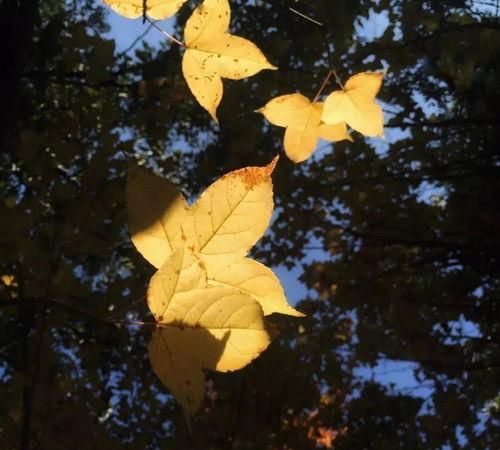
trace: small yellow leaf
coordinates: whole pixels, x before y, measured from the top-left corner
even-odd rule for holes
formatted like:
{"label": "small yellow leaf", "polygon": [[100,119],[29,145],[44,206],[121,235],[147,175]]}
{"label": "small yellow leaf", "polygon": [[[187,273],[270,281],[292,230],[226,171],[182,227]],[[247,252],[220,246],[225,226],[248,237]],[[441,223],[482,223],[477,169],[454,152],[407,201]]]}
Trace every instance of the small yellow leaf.
{"label": "small yellow leaf", "polygon": [[276,69],[253,43],[240,37],[230,35],[228,31],[230,20],[230,8],[228,0],[205,0],[193,13],[186,23],[184,33],[186,50],[182,61],[183,74],[190,89],[201,106],[207,110],[217,122],[216,111],[222,98],[223,88],[221,78],[242,79],[253,75],[264,69]]}
{"label": "small yellow leaf", "polygon": [[287,302],[283,289],[278,279],[270,269],[264,265],[256,261],[249,258],[244,258],[235,262],[216,273],[210,273],[210,266],[207,266],[209,284],[219,284],[236,288],[240,291],[248,294],[258,301],[262,308],[265,315],[277,313],[300,317],[305,316],[290,306]]}
{"label": "small yellow leaf", "polygon": [[269,224],[273,210],[273,193],[271,175],[277,161],[277,157],[266,167],[249,167],[231,172],[223,176],[206,189],[191,209],[193,222],[194,236],[188,238],[194,240],[204,262],[215,272],[244,257],[253,246],[263,235]]}
{"label": "small yellow leaf", "polygon": [[[160,20],[168,18],[174,15],[182,6],[187,0],[147,0],[146,5],[146,13],[151,19]],[[128,18],[137,18],[143,15],[144,1],[142,0],[103,0],[109,7],[119,14]]]}
{"label": "small yellow leaf", "polygon": [[344,89],[335,91],[326,98],[322,115],[322,119],[325,123],[332,124],[336,124],[344,122],[353,129],[361,133],[366,136],[383,136],[383,112],[380,106],[375,102],[375,98],[381,87],[383,79],[384,72],[373,72],[375,73],[364,72],[353,76],[346,82]]}
{"label": "small yellow leaf", "polygon": [[0,279],[3,283],[5,285],[9,287],[17,287],[17,282],[14,276],[13,275],[5,274],[1,276],[0,275]]}
{"label": "small yellow leaf", "polygon": [[193,414],[201,403],[204,392],[204,380],[202,369],[229,371],[240,369],[257,357],[270,344],[270,337],[265,326],[262,309],[255,299],[233,288],[218,286],[188,289],[189,277],[187,273],[192,269],[192,259],[184,257],[183,250],[178,250],[152,278],[148,291],[148,304],[159,323],[159,329],[154,333],[149,348],[150,360],[157,375],[176,397],[179,402],[189,414]]}
{"label": "small yellow leaf", "polygon": [[129,169],[126,195],[127,199],[129,220],[129,228],[133,243],[144,258],[157,268],[161,267],[164,262],[179,246],[183,245],[181,224],[188,213],[188,205],[175,186],[166,180],[162,178],[149,173],[143,169],[136,167]]}
{"label": "small yellow leaf", "polygon": [[332,141],[351,140],[346,127],[345,123],[341,123],[333,125],[327,125],[321,122],[321,117],[323,106],[322,102],[312,102],[304,96],[298,93],[278,97],[270,101],[262,108],[257,111],[264,115],[268,121],[277,126],[286,127],[284,142],[285,151],[288,157],[297,164],[309,158],[316,148],[318,139],[322,139]]}

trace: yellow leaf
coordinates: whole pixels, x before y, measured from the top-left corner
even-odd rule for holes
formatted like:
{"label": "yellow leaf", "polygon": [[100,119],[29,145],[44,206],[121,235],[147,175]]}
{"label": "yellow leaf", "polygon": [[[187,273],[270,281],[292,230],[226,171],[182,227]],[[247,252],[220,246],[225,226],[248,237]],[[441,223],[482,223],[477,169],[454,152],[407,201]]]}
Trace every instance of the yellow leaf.
{"label": "yellow leaf", "polygon": [[[299,312],[288,306],[279,281],[269,268],[245,257],[250,249],[260,238],[267,228],[273,209],[271,174],[276,164],[277,158],[266,167],[249,167],[228,173],[210,186],[202,195],[196,204],[189,210],[183,198],[170,183],[141,169],[134,169],[129,176],[127,191],[129,214],[129,226],[134,244],[148,260],[158,267],[177,249],[186,247],[186,252],[195,252],[198,262],[196,267],[201,264],[206,271],[209,284],[226,284],[249,294],[260,303],[266,314],[277,313],[300,316]],[[157,321],[162,314],[162,310],[155,311],[154,306],[150,305]],[[195,283],[189,289],[202,287]],[[191,277],[198,277],[192,273]]]}
{"label": "yellow leaf", "polygon": [[193,415],[199,408],[204,397],[205,389],[205,383],[203,370],[204,366],[203,360],[216,360],[225,345],[225,341],[218,341],[211,336],[209,332],[201,329],[183,329],[176,327],[157,328],[154,332],[148,346],[149,358],[154,371],[158,377],[179,403],[188,415]]}
{"label": "yellow leaf", "polygon": [[189,414],[193,414],[201,403],[204,392],[204,380],[202,369],[229,371],[240,369],[257,357],[270,344],[270,337],[265,326],[262,309],[255,299],[233,288],[218,286],[199,288],[189,288],[200,283],[196,273],[196,283],[190,283],[189,272],[193,270],[193,259],[180,248],[152,278],[148,291],[148,304],[159,324],[159,329],[154,333],[149,348],[150,360],[155,371],[164,384],[168,387],[183,407]]}
{"label": "yellow leaf", "polygon": [[270,269],[264,265],[256,261],[249,258],[244,258],[235,262],[216,273],[210,273],[210,266],[207,266],[209,283],[230,286],[250,295],[259,302],[265,315],[277,313],[300,317],[305,316],[290,306],[287,302],[283,289],[278,279]]}
{"label": "yellow leaf", "polygon": [[126,198],[127,196],[129,230],[134,244],[140,253],[155,267],[159,268],[169,256],[173,254],[174,249],[183,245],[181,225],[188,213],[188,205],[175,186],[166,180],[151,174],[140,168],[136,167],[130,169],[127,184]]}
{"label": "yellow leaf", "polygon": [[247,255],[248,251],[261,238],[268,226],[273,212],[273,193],[271,175],[277,161],[277,157],[266,167],[248,167],[228,173],[219,179],[206,189],[191,209],[193,225],[194,236],[188,236],[188,240],[194,240],[203,260],[212,273],[216,272]]}
{"label": "yellow leaf", "polygon": [[5,274],[1,276],[0,275],[0,279],[3,283],[5,285],[9,287],[17,287],[17,282],[14,276],[13,275]]}
{"label": "yellow leaf", "polygon": [[329,125],[322,123],[321,118],[323,107],[323,102],[312,102],[304,96],[298,93],[278,97],[270,101],[262,108],[257,111],[264,115],[268,121],[277,126],[286,127],[284,142],[285,151],[288,157],[296,163],[302,162],[311,156],[317,146],[318,139],[322,139],[332,141],[338,141],[346,139],[351,140],[346,127],[345,123],[341,123],[333,125]]}
{"label": "yellow leaf", "polygon": [[[160,20],[168,18],[174,15],[182,6],[187,0],[147,0],[146,5],[146,13],[151,19]],[[119,14],[128,18],[137,18],[143,15],[144,1],[142,0],[103,0],[109,7]]]}
{"label": "yellow leaf", "polygon": [[183,74],[190,89],[201,106],[207,110],[217,122],[216,111],[222,98],[223,87],[221,78],[240,79],[251,76],[264,69],[277,69],[270,64],[262,53],[252,42],[228,33],[230,18],[230,8],[228,0],[205,0],[193,13],[186,23],[184,34],[186,50],[182,62]]}
{"label": "yellow leaf", "polygon": [[366,72],[352,76],[346,83],[343,90],[335,91],[328,96],[325,101],[322,118],[325,123],[332,124],[337,124],[341,122],[345,122],[353,129],[367,136],[378,136],[383,137],[383,113],[381,107],[375,102],[375,98],[381,87],[383,79],[384,72],[376,72],[372,73]]}

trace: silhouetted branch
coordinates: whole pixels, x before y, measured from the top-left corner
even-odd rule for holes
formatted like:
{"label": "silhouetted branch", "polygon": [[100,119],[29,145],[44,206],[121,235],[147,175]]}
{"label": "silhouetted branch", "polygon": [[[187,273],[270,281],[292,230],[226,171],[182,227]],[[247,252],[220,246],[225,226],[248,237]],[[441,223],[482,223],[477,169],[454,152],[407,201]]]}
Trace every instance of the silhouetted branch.
{"label": "silhouetted branch", "polygon": [[421,120],[416,122],[400,121],[390,121],[389,124],[384,126],[386,128],[399,128],[422,127],[429,127],[440,128],[456,126],[493,126],[496,122],[491,118],[453,118],[455,119],[429,120]]}

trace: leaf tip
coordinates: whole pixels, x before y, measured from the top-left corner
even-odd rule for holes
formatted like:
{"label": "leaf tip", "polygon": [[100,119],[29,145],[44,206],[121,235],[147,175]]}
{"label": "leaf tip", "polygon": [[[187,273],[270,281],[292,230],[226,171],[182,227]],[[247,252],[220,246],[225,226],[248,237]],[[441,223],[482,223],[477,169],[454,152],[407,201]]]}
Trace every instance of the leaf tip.
{"label": "leaf tip", "polygon": [[266,170],[269,174],[273,173],[274,170],[276,166],[279,159],[279,155],[276,155],[271,162],[267,165]]}

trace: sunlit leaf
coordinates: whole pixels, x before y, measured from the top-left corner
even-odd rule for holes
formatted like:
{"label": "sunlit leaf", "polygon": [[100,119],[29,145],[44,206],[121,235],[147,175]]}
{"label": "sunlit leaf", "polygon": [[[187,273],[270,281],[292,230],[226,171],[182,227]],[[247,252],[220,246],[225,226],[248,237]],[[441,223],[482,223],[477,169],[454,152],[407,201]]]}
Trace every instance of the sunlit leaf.
{"label": "sunlit leaf", "polygon": [[13,275],[5,274],[0,276],[0,281],[5,285],[9,287],[12,286],[17,286],[17,282],[14,276]]}
{"label": "sunlit leaf", "polygon": [[216,120],[216,110],[222,98],[223,92],[222,77],[237,80],[251,76],[264,69],[277,69],[270,64],[262,53],[252,42],[228,33],[230,18],[230,8],[228,0],[205,0],[193,13],[186,23],[184,33],[186,49],[182,63],[183,74],[190,89],[197,100],[211,115]]}
{"label": "sunlit leaf", "polygon": [[209,273],[209,282],[233,287],[241,291],[249,294],[258,301],[262,308],[265,315],[274,313],[278,313],[300,317],[304,315],[293,308],[288,304],[282,287],[279,281],[273,272],[266,266],[250,258],[243,258],[222,269],[215,273]]}
{"label": "sunlit leaf", "polygon": [[[297,316],[302,315],[288,305],[278,280],[271,270],[255,261],[245,258],[248,252],[263,235],[269,224],[273,209],[273,193],[271,175],[277,161],[275,158],[269,165],[261,167],[249,167],[230,172],[210,185],[190,209],[172,184],[165,180],[141,169],[133,169],[128,181],[127,194],[129,213],[129,227],[133,242],[141,253],[158,268],[178,248],[185,247],[196,254],[198,262],[190,267],[203,267],[209,284],[223,284],[231,286],[249,294],[260,303],[266,314],[279,313]],[[190,288],[201,287],[195,283]]]}
{"label": "sunlit leaf", "polygon": [[344,122],[333,125],[324,124],[321,120],[321,116],[323,109],[323,102],[312,102],[304,96],[298,93],[278,97],[273,99],[257,111],[264,115],[268,121],[277,126],[286,127],[284,139],[284,146],[287,156],[296,163],[302,162],[311,156],[317,146],[318,139],[322,139],[330,141],[351,140]]}
{"label": "sunlit leaf", "polygon": [[149,345],[150,360],[155,371],[162,381],[174,395],[187,413],[192,414],[198,409],[204,394],[204,378],[201,369],[208,369],[226,372],[242,368],[258,356],[270,344],[270,338],[265,326],[262,309],[258,302],[250,296],[230,287],[210,287],[189,289],[189,273],[193,262],[190,257],[186,259],[184,250],[179,249],[152,278],[148,291],[148,303],[159,324]]}
{"label": "sunlit leaf", "polygon": [[269,224],[273,209],[273,193],[271,175],[278,159],[274,159],[267,167],[248,167],[228,173],[219,179],[206,189],[191,209],[192,214],[188,220],[193,220],[194,236],[190,236],[198,249],[205,264],[210,267],[209,272],[214,273],[245,256],[248,252],[263,235]]}
{"label": "sunlit leaf", "polygon": [[144,6],[146,6],[146,14],[153,19],[160,20],[168,18],[174,15],[182,6],[187,0],[147,0],[145,3],[144,0],[101,0],[105,3],[112,9],[119,14],[128,18],[137,18],[143,15],[144,10]]}
{"label": "sunlit leaf", "polygon": [[375,98],[381,88],[384,72],[367,72],[354,75],[346,82],[343,89],[332,92],[325,100],[322,116],[322,120],[326,123],[331,124],[336,124],[344,122],[353,129],[367,136],[383,136],[383,112],[380,106],[375,102]]}
{"label": "sunlit leaf", "polygon": [[134,244],[138,250],[151,264],[157,268],[161,267],[164,261],[172,254],[174,249],[182,245],[182,234],[181,225],[188,211],[187,203],[174,185],[162,178],[149,173],[143,169],[133,166],[129,171],[127,186],[128,220],[129,230]]}

